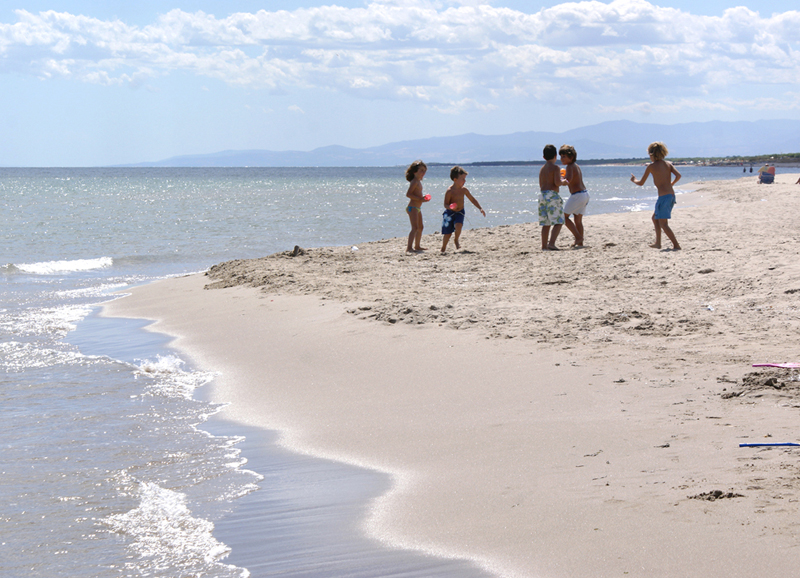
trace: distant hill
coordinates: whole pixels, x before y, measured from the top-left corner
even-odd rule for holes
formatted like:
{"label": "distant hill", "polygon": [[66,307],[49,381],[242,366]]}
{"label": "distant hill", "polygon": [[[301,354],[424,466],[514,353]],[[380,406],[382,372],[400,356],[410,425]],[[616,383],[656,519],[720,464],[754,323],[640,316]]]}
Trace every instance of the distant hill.
{"label": "distant hill", "polygon": [[733,122],[714,121],[666,125],[637,123],[628,121],[611,121],[558,133],[529,131],[503,135],[481,135],[473,133],[448,137],[439,137],[391,143],[375,147],[356,149],[334,145],[307,151],[236,150],[209,154],[180,156],[158,161],[125,166],[156,167],[249,167],[290,166],[390,166],[405,165],[418,158],[428,162],[459,163],[494,161],[523,161],[540,160],[542,147],[549,142],[558,146],[566,143],[575,146],[580,159],[605,159],[646,158],[646,145],[659,139],[667,144],[671,157],[696,158],[739,156],[800,152],[800,121],[790,120],[749,121]]}

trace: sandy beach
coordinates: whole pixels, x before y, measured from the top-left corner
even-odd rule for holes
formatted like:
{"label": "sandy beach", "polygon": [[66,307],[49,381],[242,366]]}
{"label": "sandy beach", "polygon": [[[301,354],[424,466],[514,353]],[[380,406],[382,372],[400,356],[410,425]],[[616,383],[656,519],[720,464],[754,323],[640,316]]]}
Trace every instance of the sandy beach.
{"label": "sandy beach", "polygon": [[231,403],[221,412],[227,420],[280,433],[280,444],[296,452],[342,461],[391,474],[394,487],[370,506],[362,532],[389,545],[468,561],[501,577],[738,577],[795,575],[800,538],[800,447],[738,447],[743,443],[798,443],[799,369],[753,368],[756,363],[799,362],[800,231],[793,215],[800,213],[799,175],[779,174],[772,185],[757,185],[755,177],[697,184],[696,191],[678,196],[671,225],[684,250],[650,249],[654,235],[649,212],[586,216],[586,248],[570,250],[571,236],[565,227],[558,242],[563,251],[540,251],[538,224],[463,229],[461,250],[441,255],[437,213],[424,209],[426,253],[405,254],[405,237],[348,247],[287,249],[286,253],[216,265],[207,274],[171,279],[136,288],[131,296],[108,303],[104,315],[153,319],[152,330],[170,334],[197,366],[219,373],[210,395],[215,401]]}

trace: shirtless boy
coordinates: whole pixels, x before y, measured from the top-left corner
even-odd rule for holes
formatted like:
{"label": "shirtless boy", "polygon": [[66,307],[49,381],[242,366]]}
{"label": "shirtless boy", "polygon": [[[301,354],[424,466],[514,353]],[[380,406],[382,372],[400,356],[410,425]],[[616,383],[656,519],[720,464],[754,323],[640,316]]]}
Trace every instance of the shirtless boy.
{"label": "shirtless boy", "polygon": [[[681,248],[673,232],[669,226],[668,221],[671,217],[671,210],[675,203],[674,185],[682,176],[670,162],[664,160],[668,153],[666,145],[661,142],[652,142],[647,149],[652,163],[648,165],[641,180],[637,180],[631,173],[631,182],[642,187],[647,179],[648,175],[652,174],[654,183],[658,191],[658,198],[652,219],[655,229],[656,238],[654,243],[649,246],[652,248],[661,249],[661,235],[662,229],[672,243],[674,250],[680,250]],[[676,176],[672,180],[672,175]]]}
{"label": "shirtless boy", "polygon": [[[562,183],[567,185],[570,193],[564,207],[565,224],[575,238],[572,248],[583,248],[584,238],[584,230],[582,219],[589,201],[589,196],[582,179],[582,171],[576,162],[577,154],[574,148],[570,145],[563,145],[559,150],[560,161],[566,168]],[[574,224],[570,219],[570,215],[574,215]]]}
{"label": "shirtless boy", "polygon": [[444,208],[442,229],[443,241],[441,252],[445,253],[451,235],[455,233],[454,242],[456,249],[460,249],[459,239],[463,225],[465,211],[464,198],[468,198],[473,205],[478,208],[485,218],[486,214],[478,202],[464,186],[468,174],[461,166],[455,166],[451,169],[450,176],[454,183],[447,190],[444,197]]}
{"label": "shirtless boy", "polygon": [[539,217],[539,223],[541,227],[541,238],[542,250],[557,250],[555,243],[559,233],[564,223],[563,201],[557,192],[562,184],[560,170],[556,163],[557,148],[553,145],[548,143],[543,150],[543,157],[546,162],[540,170],[539,176],[540,192],[538,207]]}

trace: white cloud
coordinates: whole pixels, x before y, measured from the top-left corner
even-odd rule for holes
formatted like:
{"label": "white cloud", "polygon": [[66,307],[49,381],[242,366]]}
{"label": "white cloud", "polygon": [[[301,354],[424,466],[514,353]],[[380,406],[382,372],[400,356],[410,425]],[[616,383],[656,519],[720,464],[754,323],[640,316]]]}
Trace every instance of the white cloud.
{"label": "white cloud", "polygon": [[788,92],[779,97],[763,97],[747,99],[724,98],[718,101],[711,101],[700,98],[690,98],[675,100],[670,100],[663,98],[647,101],[632,102],[624,105],[603,105],[598,107],[598,113],[626,113],[632,110],[645,114],[672,114],[689,111],[728,112],[733,112],[743,109],[770,111],[795,112],[800,111],[800,92]]}
{"label": "white cloud", "polygon": [[765,17],[744,7],[729,9],[718,17],[697,15],[639,0],[569,2],[529,14],[472,0],[436,3],[418,0],[411,2],[375,1],[362,8],[327,6],[275,12],[240,13],[224,18],[173,10],[145,28],[64,13],[17,11],[14,24],[0,23],[0,70],[110,85],[144,86],[146,80],[180,71],[254,89],[268,89],[277,94],[293,87],[340,91],[365,98],[414,99],[442,111],[485,110],[500,106],[505,99],[567,100],[605,110],[630,108],[654,111],[697,106],[697,102],[723,102],[728,89],[757,82],[793,85],[800,79],[799,12],[792,11]]}
{"label": "white cloud", "polygon": [[437,110],[443,113],[454,114],[468,110],[477,110],[486,111],[495,110],[499,107],[493,104],[483,104],[474,100],[474,99],[465,98],[458,101],[451,101],[451,102],[436,106],[436,110]]}

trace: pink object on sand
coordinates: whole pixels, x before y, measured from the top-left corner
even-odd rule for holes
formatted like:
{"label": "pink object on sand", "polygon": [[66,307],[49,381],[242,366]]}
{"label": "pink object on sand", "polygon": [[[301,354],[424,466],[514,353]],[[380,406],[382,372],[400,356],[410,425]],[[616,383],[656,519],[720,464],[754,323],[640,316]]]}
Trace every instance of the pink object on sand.
{"label": "pink object on sand", "polygon": [[432,196],[428,194],[423,197],[423,199],[426,201],[430,201],[431,197]]}
{"label": "pink object on sand", "polygon": [[753,364],[752,367],[766,367],[789,368],[800,368],[800,363],[786,362],[788,363],[771,363]]}
{"label": "pink object on sand", "polygon": [[452,210],[456,210],[457,206],[457,203],[453,203],[448,207]]}

